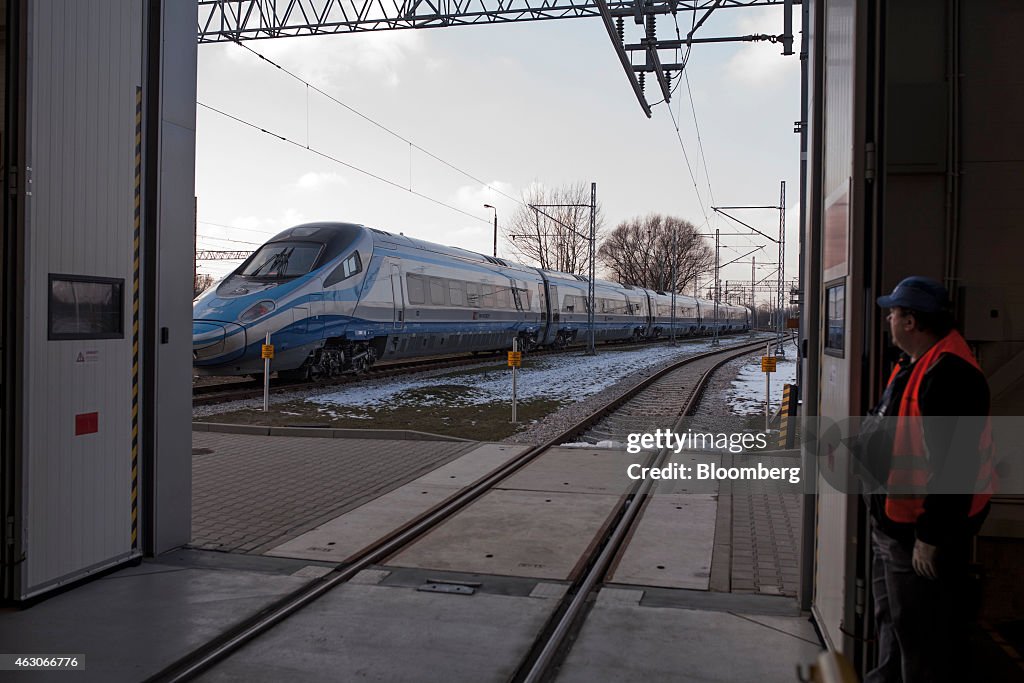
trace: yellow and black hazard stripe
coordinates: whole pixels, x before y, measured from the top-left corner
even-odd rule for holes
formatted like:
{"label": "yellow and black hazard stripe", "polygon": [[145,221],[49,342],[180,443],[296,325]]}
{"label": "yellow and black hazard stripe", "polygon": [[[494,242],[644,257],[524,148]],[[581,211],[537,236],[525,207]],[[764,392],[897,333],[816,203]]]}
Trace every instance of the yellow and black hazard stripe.
{"label": "yellow and black hazard stripe", "polygon": [[141,205],[142,153],[142,109],[143,93],[141,87],[136,87],[135,129],[134,186],[133,266],[132,307],[132,386],[131,409],[131,548],[134,552],[138,547],[138,464],[139,438],[139,308],[140,264]]}

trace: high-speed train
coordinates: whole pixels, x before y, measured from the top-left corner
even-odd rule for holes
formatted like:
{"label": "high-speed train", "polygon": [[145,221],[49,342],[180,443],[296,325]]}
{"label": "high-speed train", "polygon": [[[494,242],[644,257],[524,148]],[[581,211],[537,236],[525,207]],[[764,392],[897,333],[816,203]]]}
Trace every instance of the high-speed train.
{"label": "high-speed train", "polygon": [[[500,259],[349,223],[311,223],[287,229],[268,241],[227,277],[195,300],[193,316],[193,355],[196,371],[209,376],[262,373],[261,347],[268,332],[275,349],[273,369],[285,375],[321,377],[362,370],[378,360],[460,352],[508,349],[518,336],[523,348],[560,347],[587,340],[587,278],[530,267]],[[670,337],[673,318],[670,294],[599,280],[595,282],[595,339],[601,341]],[[676,295],[675,334],[679,337],[750,330],[752,316],[746,307],[718,304],[702,299]]]}

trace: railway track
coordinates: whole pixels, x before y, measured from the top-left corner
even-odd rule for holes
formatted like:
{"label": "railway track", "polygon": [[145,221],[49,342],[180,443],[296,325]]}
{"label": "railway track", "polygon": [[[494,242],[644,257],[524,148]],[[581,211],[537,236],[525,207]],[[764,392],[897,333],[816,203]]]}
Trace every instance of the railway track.
{"label": "railway track", "polygon": [[[358,375],[352,374],[321,381],[306,381],[271,378],[270,395],[311,388],[339,386],[367,380],[378,379],[434,370],[474,365],[487,359],[501,356],[503,352],[491,352],[474,355],[436,357],[405,361],[393,361],[383,362]],[[203,406],[239,400],[261,399],[264,390],[262,380],[240,380],[232,379],[221,383],[193,386],[193,406]],[[531,351],[529,355],[534,357],[580,350],[577,346],[568,349]],[[609,346],[636,345],[636,342],[609,343]],[[644,344],[666,343],[664,338],[659,340],[638,342]]]}
{"label": "railway track", "polygon": [[[732,346],[682,359],[647,378],[625,394],[590,414],[547,442],[531,448],[454,495],[443,503],[387,535],[349,561],[337,566],[328,574],[306,585],[197,649],[147,680],[163,683],[191,680],[338,586],[345,584],[365,569],[380,564],[412,544],[554,447],[589,435],[593,438],[614,421],[616,412],[622,410],[631,416],[657,402],[659,414],[665,415],[668,408],[679,416],[677,422],[694,413],[709,379],[717,369],[729,361],[757,350],[763,341]],[[626,542],[655,482],[641,479],[627,493],[582,564],[582,568],[521,662],[512,681],[546,681],[565,653],[567,639],[578,629],[585,615],[587,603],[600,588],[613,559]],[[660,467],[670,455],[668,450],[648,456],[647,466]],[[653,399],[643,398],[647,391],[653,391]]]}

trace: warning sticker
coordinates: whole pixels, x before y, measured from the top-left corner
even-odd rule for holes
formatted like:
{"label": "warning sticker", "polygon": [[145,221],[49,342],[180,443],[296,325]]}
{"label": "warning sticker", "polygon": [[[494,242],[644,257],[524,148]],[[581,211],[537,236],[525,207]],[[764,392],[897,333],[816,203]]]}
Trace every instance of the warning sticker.
{"label": "warning sticker", "polygon": [[99,350],[93,349],[88,350],[80,350],[75,353],[75,364],[90,364],[99,362],[100,356]]}

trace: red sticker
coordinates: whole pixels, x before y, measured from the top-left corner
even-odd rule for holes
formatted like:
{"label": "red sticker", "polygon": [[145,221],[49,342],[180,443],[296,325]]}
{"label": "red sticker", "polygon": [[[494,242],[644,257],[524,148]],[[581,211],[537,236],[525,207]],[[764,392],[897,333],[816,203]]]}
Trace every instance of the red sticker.
{"label": "red sticker", "polygon": [[98,412],[79,414],[75,416],[75,436],[96,433],[98,432]]}

